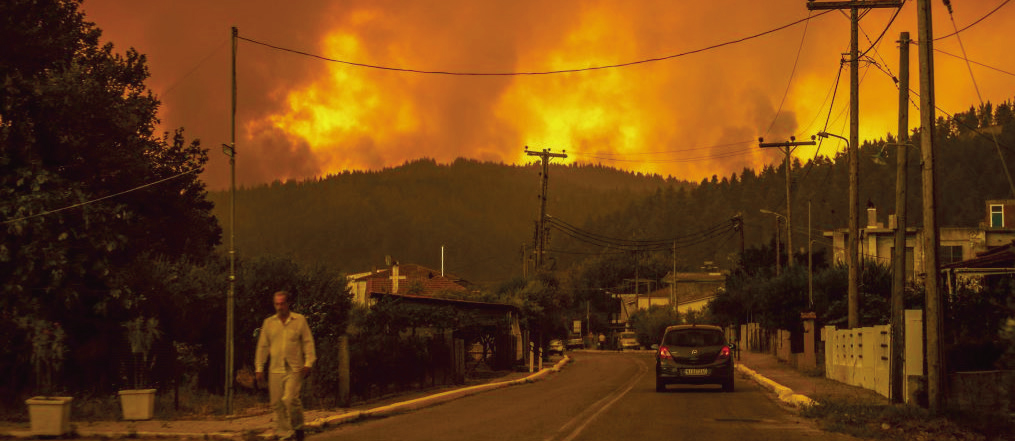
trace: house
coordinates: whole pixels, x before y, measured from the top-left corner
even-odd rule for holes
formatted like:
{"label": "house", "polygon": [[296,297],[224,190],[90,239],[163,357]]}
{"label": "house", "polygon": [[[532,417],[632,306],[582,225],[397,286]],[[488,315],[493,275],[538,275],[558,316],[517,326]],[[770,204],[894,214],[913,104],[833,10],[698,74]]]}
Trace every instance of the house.
{"label": "house", "polygon": [[703,310],[712,299],[725,288],[725,275],[715,271],[689,272],[673,273],[668,273],[661,281],[669,286],[644,294],[620,294],[621,305],[620,314],[620,322],[626,323],[631,314],[640,309],[647,309],[654,305],[670,306],[680,313],[684,314],[691,310]]}
{"label": "house", "polygon": [[468,291],[470,283],[458,277],[416,264],[400,264],[396,262],[390,268],[378,269],[368,272],[347,275],[355,303],[367,306],[370,293],[398,294],[410,294],[422,296],[432,296],[437,293],[450,291],[455,292]]}
{"label": "house", "polygon": [[[985,221],[977,227],[939,227],[939,240],[938,261],[940,267],[968,259],[991,248],[1008,244],[1015,238],[1015,200],[987,200],[985,206]],[[894,214],[888,217],[888,227],[878,221],[877,208],[868,205],[866,226],[860,229],[859,253],[862,259],[876,261],[891,267],[895,243],[896,218]],[[924,274],[925,254],[922,229],[914,227],[906,227],[906,278],[911,280]],[[843,264],[846,260],[848,229],[844,228],[831,231],[824,231],[823,236],[832,238],[834,262]]]}
{"label": "house", "polygon": [[672,272],[662,280],[674,287],[674,304],[677,312],[683,314],[693,310],[701,311],[705,309],[708,303],[724,290],[726,280],[725,275],[719,272],[688,272],[684,273],[676,273],[675,282]]}
{"label": "house", "polygon": [[384,292],[371,292],[368,297],[374,302],[385,300],[409,304],[436,306],[471,313],[476,321],[475,325],[484,329],[481,341],[468,341],[466,345],[487,344],[494,358],[494,364],[499,368],[509,368],[516,362],[524,358],[528,340],[528,332],[521,329],[521,312],[518,307],[510,304],[451,299],[409,294],[399,294]]}
{"label": "house", "polygon": [[1015,240],[1005,245],[992,248],[986,251],[978,253],[973,258],[944,265],[940,269],[947,282],[948,292],[954,294],[957,284],[992,276],[1002,276],[1009,277],[1015,273]]}

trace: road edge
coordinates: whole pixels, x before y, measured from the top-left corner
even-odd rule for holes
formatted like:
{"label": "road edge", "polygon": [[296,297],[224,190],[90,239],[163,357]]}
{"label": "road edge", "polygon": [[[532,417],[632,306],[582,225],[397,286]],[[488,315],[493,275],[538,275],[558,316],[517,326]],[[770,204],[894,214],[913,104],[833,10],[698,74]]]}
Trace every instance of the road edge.
{"label": "road edge", "polygon": [[793,390],[778,383],[762,375],[740,363],[736,363],[736,369],[762,386],[776,393],[780,400],[797,408],[805,408],[818,404],[816,401],[807,396],[795,393]]}

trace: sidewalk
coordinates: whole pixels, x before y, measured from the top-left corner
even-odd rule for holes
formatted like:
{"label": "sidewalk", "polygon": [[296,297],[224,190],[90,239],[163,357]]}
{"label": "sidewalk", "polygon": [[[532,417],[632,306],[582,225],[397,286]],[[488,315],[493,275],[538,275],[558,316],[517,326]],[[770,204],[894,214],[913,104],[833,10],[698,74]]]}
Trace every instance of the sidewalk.
{"label": "sidewalk", "polygon": [[[69,435],[65,437],[103,438],[152,437],[219,439],[239,439],[246,440],[269,439],[273,436],[274,414],[266,405],[262,410],[251,415],[202,420],[94,421],[71,421],[71,427],[76,436]],[[435,405],[490,390],[540,381],[552,373],[560,371],[571,359],[566,356],[553,365],[544,365],[544,370],[533,373],[515,372],[485,383],[437,391],[411,393],[336,410],[308,410],[304,411],[305,427],[308,433],[318,432],[337,425],[365,418],[380,418]],[[34,438],[28,423],[0,425],[0,438]]]}
{"label": "sidewalk", "polygon": [[889,399],[874,391],[828,379],[822,376],[812,376],[793,368],[786,363],[778,360],[774,355],[747,351],[741,351],[737,367],[738,371],[775,392],[781,400],[797,407],[808,405],[825,400],[848,400],[859,403],[880,404],[887,404]]}

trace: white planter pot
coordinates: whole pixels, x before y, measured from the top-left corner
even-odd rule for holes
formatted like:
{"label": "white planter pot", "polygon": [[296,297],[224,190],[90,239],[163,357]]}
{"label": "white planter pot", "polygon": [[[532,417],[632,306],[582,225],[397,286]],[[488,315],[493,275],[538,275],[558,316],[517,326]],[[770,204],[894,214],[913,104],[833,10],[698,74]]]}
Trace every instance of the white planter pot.
{"label": "white planter pot", "polygon": [[70,414],[72,397],[49,397],[38,396],[25,400],[29,408],[31,431],[32,435],[39,436],[60,436],[70,432]]}
{"label": "white planter pot", "polygon": [[123,390],[119,391],[123,415],[123,420],[148,420],[153,417],[155,396],[156,389],[137,389],[135,390]]}

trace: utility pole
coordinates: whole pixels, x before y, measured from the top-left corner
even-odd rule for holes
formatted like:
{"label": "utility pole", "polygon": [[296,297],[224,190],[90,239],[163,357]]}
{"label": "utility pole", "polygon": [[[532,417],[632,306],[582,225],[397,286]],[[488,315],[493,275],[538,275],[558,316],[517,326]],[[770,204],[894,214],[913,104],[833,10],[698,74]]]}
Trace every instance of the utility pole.
{"label": "utility pole", "polygon": [[813,0],[808,0],[807,10],[851,9],[850,72],[850,138],[848,143],[849,155],[849,225],[847,253],[848,273],[848,325],[851,330],[859,326],[859,295],[858,282],[859,278],[858,265],[859,251],[858,247],[859,223],[858,173],[859,167],[858,153],[859,139],[859,114],[858,33],[859,9],[890,8],[902,7],[902,1],[898,0],[836,1],[817,2]]}
{"label": "utility pole", "polygon": [[791,136],[791,142],[775,143],[765,143],[763,138],[759,138],[759,146],[762,148],[770,148],[772,147],[781,148],[785,156],[786,192],[786,210],[787,232],[788,267],[794,266],[792,239],[791,182],[791,155],[796,146],[811,145],[817,144],[814,140],[808,141],[796,142],[795,137]]}
{"label": "utility pole", "polygon": [[670,303],[673,310],[675,312],[677,311],[676,290],[677,276],[676,267],[677,269],[676,260],[676,249],[677,251],[676,240],[673,243],[673,261],[672,263],[673,267],[672,271],[671,288],[671,299]]}
{"label": "utility pole", "polygon": [[891,302],[892,314],[892,330],[890,398],[893,403],[900,404],[904,402],[904,346],[905,331],[904,294],[906,275],[907,178],[908,158],[908,150],[906,146],[908,139],[909,73],[909,48],[910,40],[908,32],[901,32],[899,42],[900,54],[898,131],[896,196],[896,224],[893,263],[893,285]]}
{"label": "utility pole", "polygon": [[523,273],[523,278],[527,278],[527,262],[526,264],[527,255],[525,243],[521,243],[521,261]]}
{"label": "utility pole", "polygon": [[938,260],[938,230],[935,207],[936,196],[934,158],[935,112],[935,101],[932,18],[931,7],[929,0],[918,0],[917,5],[918,17],[919,65],[920,69],[921,157],[924,239],[925,302],[926,352],[928,395],[928,406],[931,414],[938,415],[942,409],[942,392],[944,367],[941,348],[942,324],[942,315],[939,285]]}
{"label": "utility pole", "polygon": [[735,225],[737,230],[739,230],[740,242],[740,265],[743,269],[744,265],[745,241],[743,219],[742,213],[738,213],[734,218]]}
{"label": "utility pole", "polygon": [[810,311],[814,311],[813,290],[813,272],[812,245],[813,241],[811,239],[812,228],[811,217],[811,201],[808,200],[808,254],[808,306]]}
{"label": "utility pole", "polygon": [[234,322],[236,269],[235,232],[235,135],[235,121],[237,96],[236,75],[236,64],[238,33],[238,28],[234,26],[231,30],[232,56],[231,89],[231,143],[227,146],[223,146],[230,158],[231,183],[230,190],[230,247],[229,251],[230,263],[230,272],[228,280],[229,284],[227,296],[226,341],[226,354],[225,402],[225,412],[228,416],[233,414],[233,383],[234,361]]}
{"label": "utility pole", "polygon": [[539,218],[537,222],[537,231],[535,269],[537,271],[542,270],[543,259],[545,251],[546,239],[546,231],[545,224],[548,182],[548,163],[551,158],[567,158],[566,151],[562,151],[562,153],[551,153],[549,149],[544,149],[540,152],[533,152],[528,150],[528,146],[525,146],[525,153],[530,156],[538,156],[542,162],[540,206]]}
{"label": "utility pole", "polygon": [[781,272],[781,261],[780,238],[780,217],[775,215],[775,248],[776,270],[775,272],[776,276],[779,276]]}

